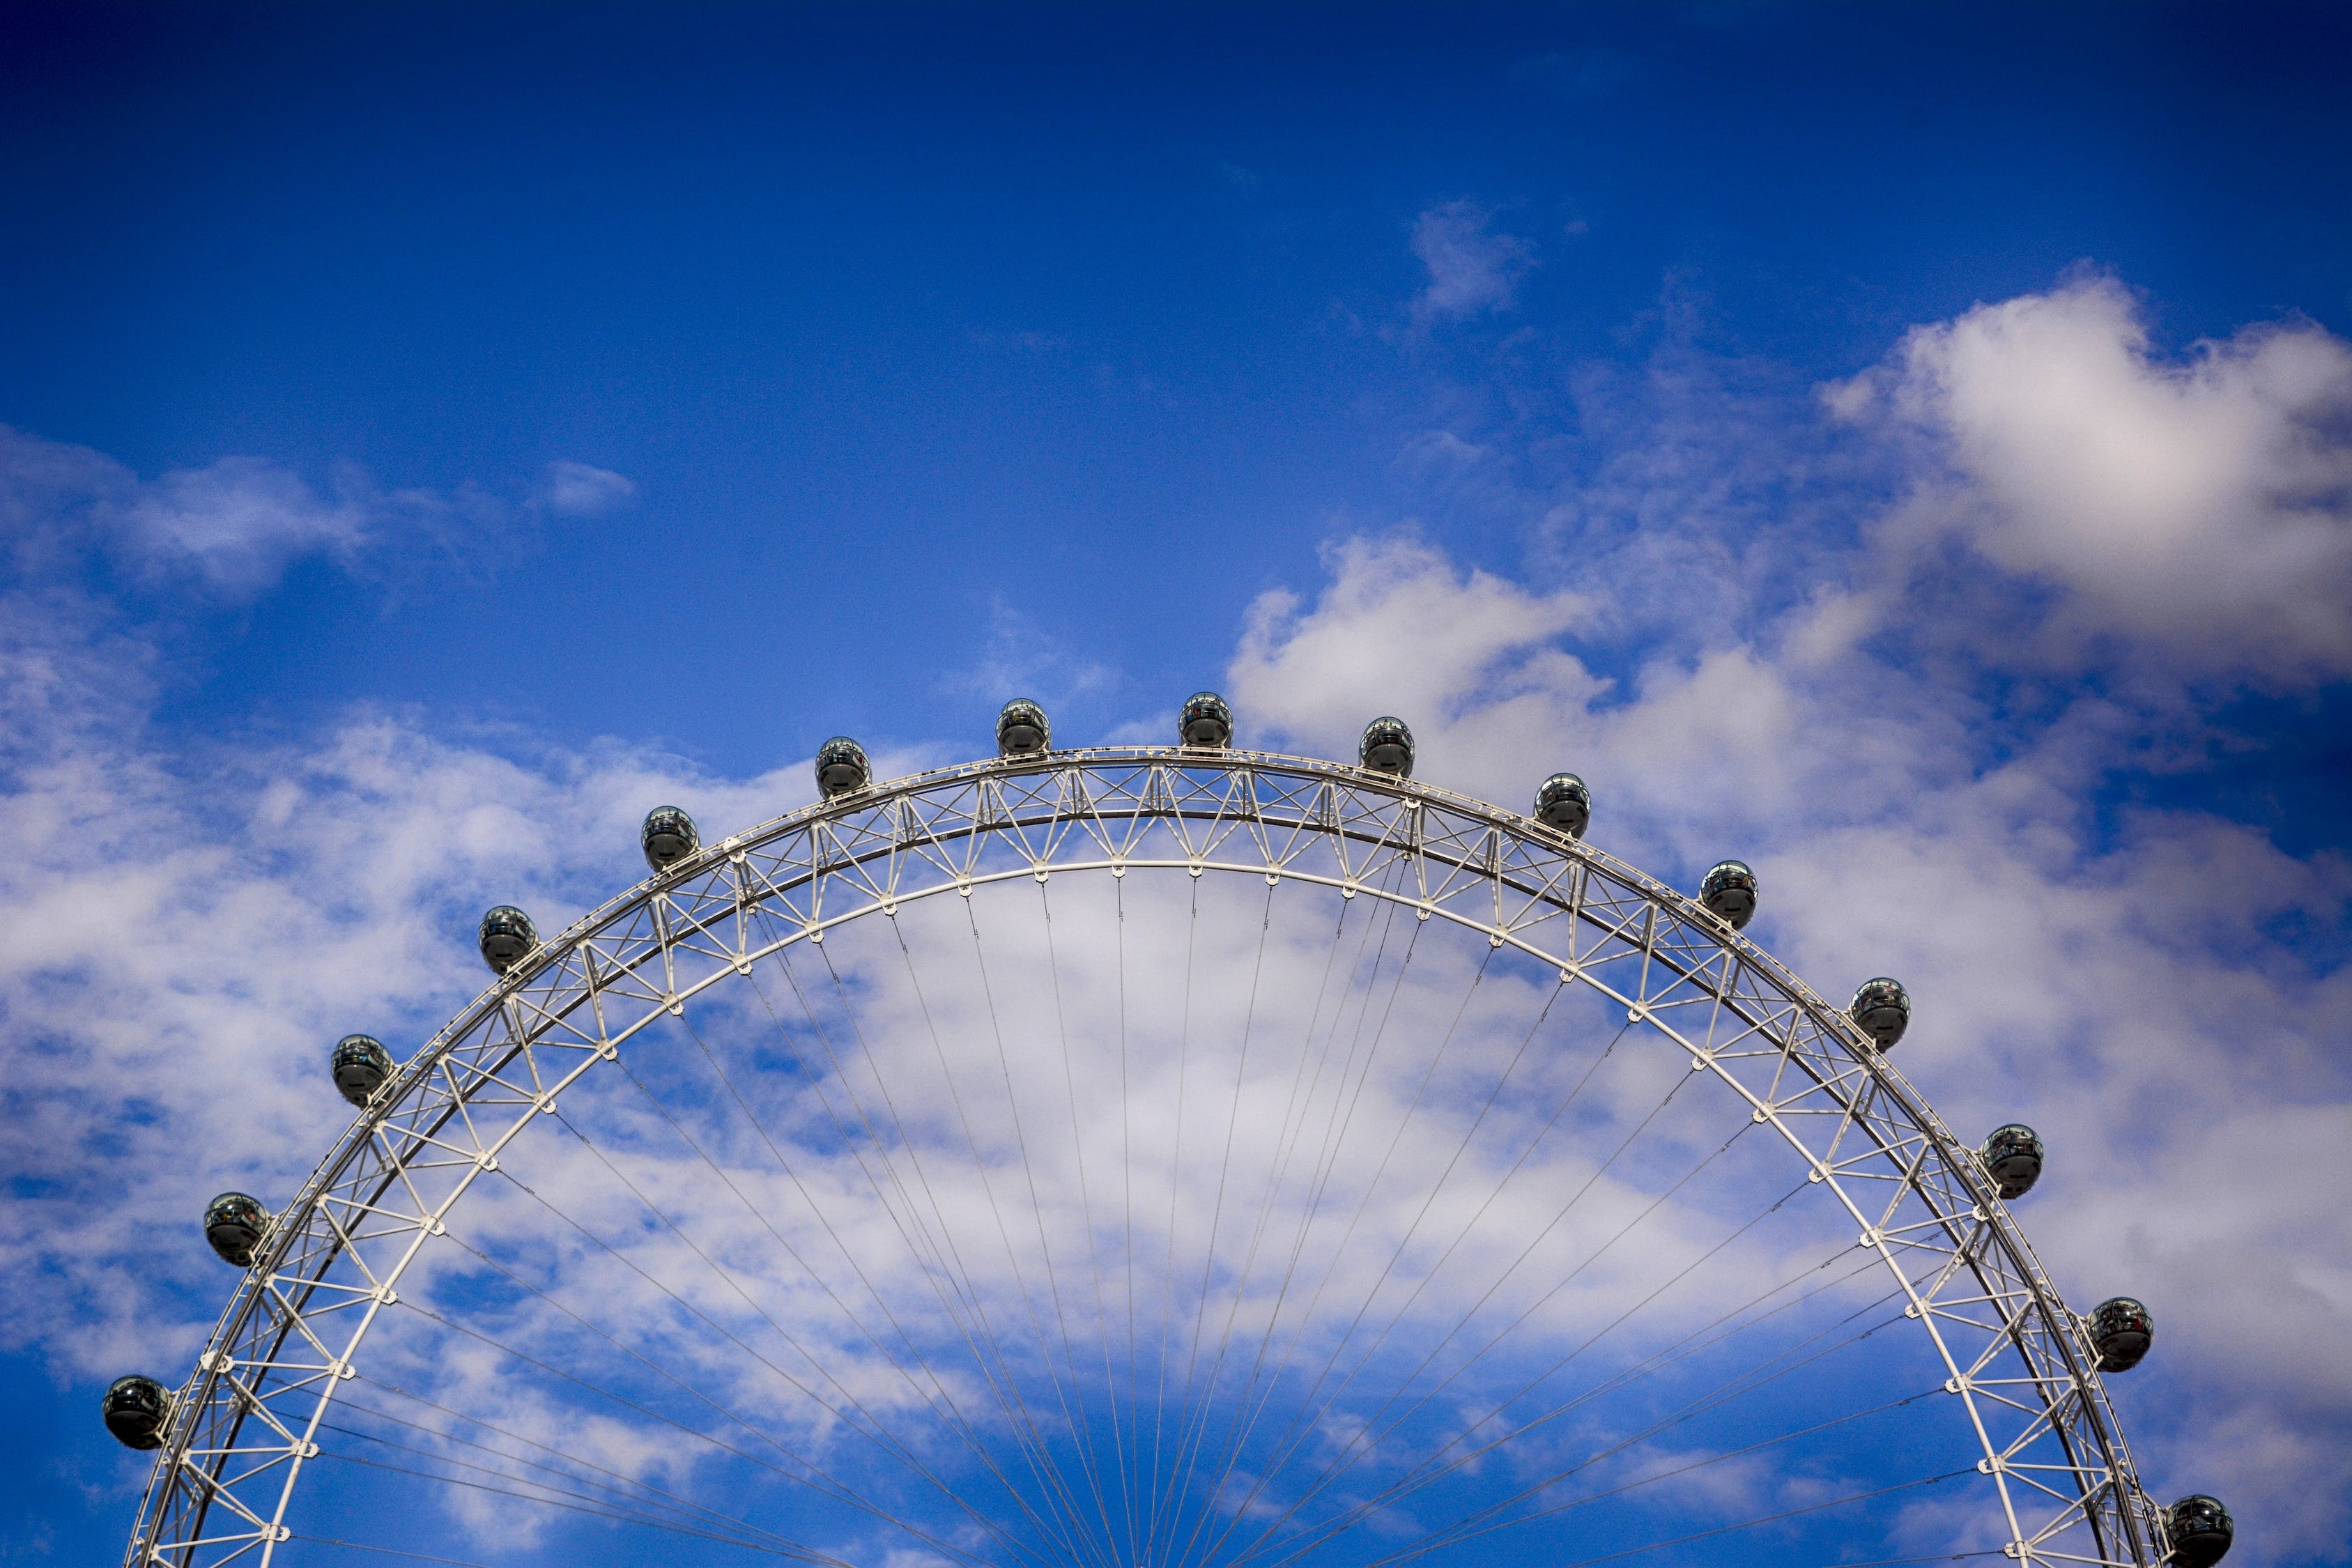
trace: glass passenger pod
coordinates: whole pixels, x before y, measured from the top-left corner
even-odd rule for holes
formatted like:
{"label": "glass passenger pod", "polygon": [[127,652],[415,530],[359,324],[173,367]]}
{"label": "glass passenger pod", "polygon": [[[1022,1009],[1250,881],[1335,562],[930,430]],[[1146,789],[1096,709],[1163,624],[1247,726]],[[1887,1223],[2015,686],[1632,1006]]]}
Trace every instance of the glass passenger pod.
{"label": "glass passenger pod", "polygon": [[226,1192],[216,1196],[205,1209],[203,1223],[206,1241],[223,1260],[239,1268],[248,1268],[268,1230],[272,1215],[257,1199],[240,1192]]}
{"label": "glass passenger pod", "polygon": [[1979,1160],[2003,1201],[2014,1200],[2031,1191],[2042,1173],[2045,1156],[2043,1143],[2031,1127],[2014,1122],[1993,1130],[1979,1149]]}
{"label": "glass passenger pod", "polygon": [[1874,1040],[1882,1052],[1896,1044],[1906,1032],[1911,1013],[1911,1003],[1906,991],[1897,981],[1882,975],[1865,982],[1855,993],[1849,1006],[1849,1016]]}
{"label": "glass passenger pod", "polygon": [[364,1108],[393,1074],[395,1066],[390,1054],[377,1039],[362,1033],[345,1036],[332,1048],[330,1069],[337,1090],[353,1107]]}
{"label": "glass passenger pod", "polygon": [[817,751],[814,765],[815,779],[821,796],[831,799],[865,787],[870,782],[871,771],[866,754],[857,742],[846,736],[835,736],[826,741]]}
{"label": "glass passenger pod", "polygon": [[534,923],[523,910],[511,905],[499,905],[485,912],[478,929],[478,944],[485,962],[495,973],[504,975],[539,944]]}
{"label": "glass passenger pod", "polygon": [[1542,823],[1580,840],[1590,823],[1591,796],[1583,780],[1573,773],[1560,772],[1544,780],[1534,800],[1532,815]]}
{"label": "glass passenger pod", "polygon": [[126,1447],[137,1450],[152,1450],[161,1447],[173,1404],[172,1393],[153,1378],[134,1374],[118,1378],[107,1389],[101,1398],[101,1415],[109,1432]]}
{"label": "glass passenger pod", "polygon": [[1713,866],[1702,879],[1698,897],[1702,905],[1736,931],[1745,928],[1757,910],[1759,892],[1757,877],[1746,863],[1731,858]]}
{"label": "glass passenger pod", "polygon": [[2095,1308],[2088,1320],[2089,1337],[2098,1355],[2097,1369],[2103,1372],[2125,1372],[2139,1364],[2152,1344],[2153,1321],[2146,1306],[2135,1299],[2119,1297],[2104,1301]]}
{"label": "glass passenger pod", "polygon": [[677,806],[664,805],[648,812],[641,829],[641,848],[650,868],[656,872],[666,870],[694,854],[699,847],[698,832],[689,815]]}
{"label": "glass passenger pod", "polygon": [[1000,711],[996,723],[996,739],[1001,755],[1009,757],[1039,754],[1051,749],[1050,723],[1043,708],[1035,701],[1024,698],[1017,698],[1005,703]]}
{"label": "glass passenger pod", "polygon": [[2164,1512],[2165,1531],[2172,1550],[2169,1561],[2176,1568],[2210,1568],[2226,1555],[2233,1541],[2234,1526],[2231,1514],[2219,1500],[2207,1494],[2190,1494],[2172,1503]]}
{"label": "glass passenger pod", "polygon": [[1364,730],[1359,750],[1360,764],[1369,769],[1402,777],[1411,777],[1414,760],[1414,741],[1409,727],[1399,718],[1384,715],[1372,721]]}
{"label": "glass passenger pod", "polygon": [[1181,710],[1179,722],[1179,744],[1185,747],[1206,748],[1224,748],[1232,743],[1234,730],[1232,710],[1224,700],[1215,691],[1200,691],[1189,698]]}

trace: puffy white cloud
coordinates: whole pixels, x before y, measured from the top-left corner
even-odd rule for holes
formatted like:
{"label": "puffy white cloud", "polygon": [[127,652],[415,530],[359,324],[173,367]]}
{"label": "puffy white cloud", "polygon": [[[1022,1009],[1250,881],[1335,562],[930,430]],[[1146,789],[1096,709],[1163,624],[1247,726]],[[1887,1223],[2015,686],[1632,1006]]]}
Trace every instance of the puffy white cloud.
{"label": "puffy white cloud", "polygon": [[1455,200],[1425,210],[1416,217],[1410,242],[1412,251],[1428,271],[1428,282],[1412,302],[1412,314],[1416,326],[1460,320],[1512,307],[1519,282],[1533,265],[1532,247],[1523,239],[1492,231],[1493,213],[1472,201]]}
{"label": "puffy white cloud", "polygon": [[2060,589],[2053,625],[2071,642],[2102,635],[2119,637],[2189,673],[2242,671],[2273,681],[2352,671],[2352,347],[2314,324],[2251,326],[2225,341],[2201,341],[2178,360],[2156,354],[2137,300],[2111,278],[2084,278],[2051,292],[1976,308],[1951,322],[1916,329],[1885,366],[1829,390],[1831,406],[1852,418],[1885,413],[1928,435],[1949,471],[1932,475],[1893,526],[1916,549],[1941,536],[1956,537],[2001,571]]}
{"label": "puffy white cloud", "polygon": [[[2044,721],[2004,763],[1989,769],[1956,719],[1973,700],[1790,618],[1785,643],[1736,644],[1644,669],[1629,695],[1612,690],[1560,644],[1582,602],[1460,570],[1424,544],[1397,540],[1345,544],[1331,554],[1332,579],[1310,603],[1286,592],[1261,598],[1230,673],[1244,721],[1274,726],[1268,743],[1347,755],[1357,714],[1403,710],[1421,739],[1420,774],[1515,805],[1551,769],[1572,766],[1595,784],[1594,842],[1652,869],[1687,876],[1721,853],[1756,863],[1766,892],[1756,933],[1828,994],[1885,971],[1904,978],[1920,1010],[1902,1049],[1903,1068],[1964,1132],[2021,1118],[2052,1140],[2053,1167],[2022,1215],[2072,1301],[2132,1292],[2152,1303],[2162,1327],[2158,1359],[2115,1385],[2154,1489],[2227,1490],[2264,1523],[2264,1552],[2333,1558],[2352,1510],[2352,1366],[2313,1352],[2352,1337],[2352,978],[2331,958],[2352,914],[2352,869],[2338,858],[2294,858],[2244,826],[2195,813],[2142,813],[2109,839],[2085,803],[2100,777],[2128,763],[2145,731],[2093,696]],[[2206,1440],[2214,1422],[2245,1439],[2235,1447]],[[2334,932],[2315,948],[2291,932]]]}

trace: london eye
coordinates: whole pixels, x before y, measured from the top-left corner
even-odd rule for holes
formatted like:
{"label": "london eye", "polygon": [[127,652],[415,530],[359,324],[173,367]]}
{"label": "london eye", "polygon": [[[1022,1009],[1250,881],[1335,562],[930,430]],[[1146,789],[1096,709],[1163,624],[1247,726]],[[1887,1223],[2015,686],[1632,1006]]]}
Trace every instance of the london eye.
{"label": "london eye", "polygon": [[2144,1491],[2105,1385],[2155,1352],[2151,1315],[2125,1296],[2078,1311],[2061,1300],[2019,1226],[2050,1152],[2027,1123],[1948,1129],[1898,1068],[1914,1001],[1895,978],[1854,974],[1820,994],[1744,934],[1770,889],[1727,855],[1685,892],[1589,844],[1608,806],[1572,772],[1538,782],[1525,815],[1416,781],[1411,727],[1381,716],[1343,763],[1247,751],[1222,698],[1188,700],[1166,746],[1058,748],[1042,706],[1007,703],[989,759],[885,782],[846,737],[819,749],[814,805],[716,836],[671,805],[645,817],[646,879],[559,932],[502,904],[477,931],[492,983],[434,1037],[399,1050],[356,1020],[320,1063],[353,1120],[296,1193],[222,1194],[189,1213],[236,1282],[194,1367],[120,1378],[104,1396],[107,1426],[155,1462],[124,1558],[131,1568],[338,1562],[753,1561],[997,1568],[1389,1568],[1404,1563],[1887,1563],[1968,1559],[2202,1567],[2227,1552],[2233,1524],[2218,1500]]}

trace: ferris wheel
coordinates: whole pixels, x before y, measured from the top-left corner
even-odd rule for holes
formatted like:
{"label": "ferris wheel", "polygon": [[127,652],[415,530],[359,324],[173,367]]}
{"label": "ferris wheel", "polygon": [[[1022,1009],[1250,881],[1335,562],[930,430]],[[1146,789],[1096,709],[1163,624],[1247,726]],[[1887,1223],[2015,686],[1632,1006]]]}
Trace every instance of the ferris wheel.
{"label": "ferris wheel", "polygon": [[795,1561],[905,1568],[1386,1568],[1410,1563],[1892,1563],[1971,1558],[2205,1568],[2229,1550],[2233,1522],[2210,1496],[2158,1506],[2142,1490],[2103,1382],[2147,1353],[2150,1315],[2124,1297],[2080,1315],[2062,1302],[2011,1215],[2042,1171],[2042,1142],[2022,1123],[1958,1138],[1891,1064],[1912,1002],[1885,976],[1832,1006],[1743,935],[1760,893],[1751,868],[1726,859],[1685,896],[1584,843],[1593,798],[1576,774],[1554,774],[1523,816],[1414,781],[1411,730],[1375,719],[1351,764],[1238,750],[1228,705],[1203,692],[1181,708],[1172,747],[1056,749],[1038,704],[1006,704],[992,759],[883,783],[845,737],[818,751],[816,804],[715,842],[674,806],[644,820],[647,879],[552,937],[509,905],[479,923],[493,984],[404,1061],[364,1033],[336,1043],[326,1065],[356,1118],[300,1189],[278,1204],[226,1193],[204,1212],[205,1239],[242,1276],[196,1366],[176,1384],[130,1375],[104,1394],[106,1426],[155,1459],[125,1564]]}

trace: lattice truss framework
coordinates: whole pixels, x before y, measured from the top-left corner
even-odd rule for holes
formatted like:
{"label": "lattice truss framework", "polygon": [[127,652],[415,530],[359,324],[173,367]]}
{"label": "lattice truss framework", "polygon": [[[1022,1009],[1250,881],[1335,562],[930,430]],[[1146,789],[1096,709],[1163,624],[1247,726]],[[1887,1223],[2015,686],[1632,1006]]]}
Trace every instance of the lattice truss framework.
{"label": "lattice truss framework", "polygon": [[2011,1558],[2037,1563],[2150,1564],[2165,1555],[2160,1513],[2139,1488],[2082,1321],[2063,1305],[1975,1157],[1847,1017],[1688,898],[1594,849],[1523,817],[1431,786],[1339,764],[1249,752],[1123,747],[989,761],[875,785],[714,844],[591,914],[520,963],[406,1063],[328,1155],[275,1226],[182,1389],[124,1562],[189,1568],[270,1560],[323,1417],[407,1267],[528,1121],[649,1025],[771,953],[908,901],[1056,871],[1164,868],[1307,879],[1475,930],[1612,998],[1730,1087],[1833,1194],[1896,1282],[1964,1404],[2006,1515]]}

